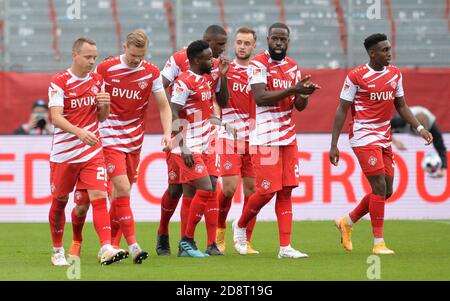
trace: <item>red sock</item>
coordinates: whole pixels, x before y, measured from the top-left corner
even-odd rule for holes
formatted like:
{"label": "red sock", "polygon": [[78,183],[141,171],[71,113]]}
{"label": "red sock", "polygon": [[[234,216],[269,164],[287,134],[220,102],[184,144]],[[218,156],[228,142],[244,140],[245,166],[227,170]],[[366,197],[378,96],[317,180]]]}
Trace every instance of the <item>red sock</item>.
{"label": "red sock", "polygon": [[115,212],[117,217],[120,224],[120,229],[121,229],[128,244],[129,245],[136,243],[135,232],[134,220],[132,211],[130,205],[130,197],[128,196],[118,197],[112,201],[115,203]]}
{"label": "red sock", "polygon": [[231,207],[231,205],[233,197],[227,197],[221,192],[218,196],[219,211],[218,214],[218,227],[221,228],[226,228],[226,222],[227,216]]}
{"label": "red sock", "polygon": [[161,200],[161,214],[158,232],[158,235],[168,235],[169,233],[169,223],[172,216],[178,204],[180,198],[176,199],[172,199],[169,194],[168,190],[166,190]]}
{"label": "red sock", "polygon": [[[248,222],[246,229],[246,233],[247,241],[250,241],[256,221],[256,216]],[[248,202],[249,198],[248,196],[244,196],[244,201],[243,210]]]}
{"label": "red sock", "polygon": [[370,196],[370,200],[369,209],[372,227],[373,234],[375,238],[383,238],[384,213],[385,205],[385,198],[382,196],[371,194]]}
{"label": "red sock", "polygon": [[76,213],[76,208],[74,207],[71,214],[72,225],[73,235],[72,239],[73,241],[82,242],[83,238],[82,237],[82,232],[86,217],[86,215],[82,216],[78,216]]}
{"label": "red sock", "polygon": [[217,194],[216,192],[212,192],[211,196],[208,200],[206,204],[205,213],[204,211],[205,218],[205,222],[207,233],[207,247],[216,241],[216,233],[218,221],[218,203]]}
{"label": "red sock", "polygon": [[355,209],[349,213],[350,218],[353,223],[355,223],[369,212],[370,194],[369,194],[365,196],[364,197],[357,206],[357,207],[353,208]]}
{"label": "red sock", "polygon": [[106,198],[100,198],[95,200],[91,200],[92,207],[93,211],[93,219],[94,227],[98,235],[101,245],[110,244],[111,242],[111,233],[110,218],[107,209]]}
{"label": "red sock", "polygon": [[65,216],[65,212],[64,210],[67,204],[67,201],[59,201],[53,197],[49,213],[49,221],[51,234],[53,243],[53,247],[57,248],[63,246],[62,241],[64,232],[65,220],[66,220]]}
{"label": "red sock", "polygon": [[276,200],[275,209],[278,223],[280,246],[284,247],[290,245],[290,241],[292,226],[292,210],[291,193],[292,189],[288,188],[284,188],[283,190],[277,192],[277,196]]}
{"label": "red sock", "polygon": [[118,218],[116,214],[116,203],[111,201],[111,205],[109,213],[110,216],[111,234],[112,245],[115,247],[119,247],[122,235],[122,231],[120,229],[120,224]]}
{"label": "red sock", "polygon": [[201,220],[205,210],[206,204],[211,197],[212,199],[215,195],[215,193],[211,191],[197,190],[189,209],[189,215],[185,232],[185,236],[189,238],[194,238],[195,229],[197,224]]}
{"label": "red sock", "polygon": [[192,199],[183,195],[182,198],[182,203],[180,213],[180,219],[181,229],[180,236],[183,237],[185,236],[186,229],[188,221],[189,214],[189,210],[192,200]]}
{"label": "red sock", "polygon": [[247,226],[250,221],[251,220],[256,217],[256,216],[260,210],[264,206],[271,200],[275,193],[261,194],[257,192],[256,192],[251,196],[249,197],[247,205],[245,206],[242,214],[238,222],[238,226],[242,228],[243,227],[247,227]]}

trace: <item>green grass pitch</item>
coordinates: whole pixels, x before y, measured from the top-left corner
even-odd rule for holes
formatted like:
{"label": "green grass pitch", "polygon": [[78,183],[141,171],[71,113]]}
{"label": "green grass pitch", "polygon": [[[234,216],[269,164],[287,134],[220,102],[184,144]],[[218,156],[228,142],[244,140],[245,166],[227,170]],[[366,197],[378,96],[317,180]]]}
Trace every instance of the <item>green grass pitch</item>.
{"label": "green grass pitch", "polygon": [[[278,232],[276,222],[257,222],[253,238],[253,247],[260,251],[260,255],[242,256],[234,252],[231,241],[231,223],[228,224],[226,256],[200,259],[176,257],[179,234],[179,223],[171,223],[171,239],[172,257],[157,257],[155,251],[157,223],[136,223],[137,237],[142,247],[150,252],[150,258],[141,265],[134,265],[130,258],[109,266],[100,266],[95,259],[99,246],[92,224],[86,224],[84,231],[84,241],[81,256],[80,280],[266,280],[368,280],[367,270],[373,268],[374,261],[367,258],[371,255],[372,239],[369,221],[361,221],[354,227],[353,238],[354,251],[348,254],[341,246],[338,233],[332,221],[300,221],[293,224],[292,245],[311,256],[306,259],[277,259],[278,245]],[[381,280],[450,280],[450,221],[389,221],[385,221],[385,236],[388,246],[396,251],[396,255],[380,257],[379,268]],[[53,267],[50,262],[51,242],[48,224],[33,223],[31,224],[0,224],[0,280],[67,280],[67,267]],[[197,244],[203,251],[205,248],[205,226],[202,222],[197,229]],[[71,225],[67,224],[64,242],[66,254],[70,245],[71,233]]]}

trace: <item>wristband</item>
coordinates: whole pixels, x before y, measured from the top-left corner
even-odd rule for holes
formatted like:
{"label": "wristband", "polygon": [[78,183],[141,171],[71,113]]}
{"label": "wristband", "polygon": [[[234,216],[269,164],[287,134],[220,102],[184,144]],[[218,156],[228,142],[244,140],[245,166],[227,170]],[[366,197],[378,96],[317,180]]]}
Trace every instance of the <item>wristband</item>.
{"label": "wristband", "polygon": [[416,129],[419,134],[421,131],[422,129],[423,131],[424,127],[423,125],[419,125]]}

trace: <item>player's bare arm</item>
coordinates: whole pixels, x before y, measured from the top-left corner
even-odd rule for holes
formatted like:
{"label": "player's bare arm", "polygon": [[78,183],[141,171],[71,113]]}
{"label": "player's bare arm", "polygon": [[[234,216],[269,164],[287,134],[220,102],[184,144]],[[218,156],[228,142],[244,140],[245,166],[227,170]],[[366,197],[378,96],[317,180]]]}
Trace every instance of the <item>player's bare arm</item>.
{"label": "player's bare arm", "polygon": [[181,155],[183,159],[186,166],[192,168],[194,164],[193,156],[191,152],[184,144],[184,128],[182,120],[179,117],[179,112],[184,106],[171,102],[170,105],[172,113],[173,124],[172,125],[172,134],[175,140],[179,146],[181,150]]}
{"label": "player's bare arm", "polygon": [[104,91],[100,91],[102,92],[97,93],[96,97],[98,102],[98,118],[100,122],[102,122],[108,118],[110,111],[110,94]]}
{"label": "player's bare arm", "polygon": [[330,148],[329,157],[330,161],[333,165],[337,166],[339,161],[339,150],[337,146],[338,140],[349,109],[352,103],[352,102],[341,99],[336,111],[333,125],[331,145]]}
{"label": "player's bare arm", "polygon": [[396,97],[394,101],[394,104],[397,111],[403,119],[415,129],[416,129],[421,137],[426,141],[425,145],[429,145],[433,142],[433,137],[431,133],[419,122],[411,111],[406,103],[404,97]]}
{"label": "player's bare arm", "polygon": [[153,95],[159,110],[161,123],[163,130],[163,134],[162,141],[163,151],[169,151],[171,148],[171,143],[172,121],[172,114],[170,106],[166,96],[166,92],[164,91],[153,93]]}
{"label": "player's bare arm", "polygon": [[292,95],[296,94],[311,95],[315,90],[321,88],[318,85],[309,81],[310,76],[306,76],[299,81],[296,85],[289,88],[283,90],[267,91],[265,83],[252,84],[251,88],[254,94],[255,103],[259,106],[272,105],[285,98]]}
{"label": "player's bare arm", "polygon": [[63,115],[63,107],[55,106],[50,108],[51,121],[55,127],[59,128],[64,131],[75,135],[84,143],[90,146],[94,146],[98,143],[98,139],[94,133],[85,130],[77,127],[68,121]]}
{"label": "player's bare arm", "polygon": [[220,56],[219,61],[219,66],[218,66],[221,77],[220,82],[220,89],[218,93],[216,93],[216,96],[217,102],[220,107],[224,107],[228,104],[229,94],[227,80],[227,73],[230,67],[230,60],[226,58]]}

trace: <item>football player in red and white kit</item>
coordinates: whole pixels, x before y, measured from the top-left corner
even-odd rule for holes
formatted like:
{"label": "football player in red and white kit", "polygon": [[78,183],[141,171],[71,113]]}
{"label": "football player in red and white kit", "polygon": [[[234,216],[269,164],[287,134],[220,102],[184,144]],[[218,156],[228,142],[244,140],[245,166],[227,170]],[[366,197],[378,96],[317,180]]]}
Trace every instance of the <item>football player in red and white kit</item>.
{"label": "football player in red and white kit", "polygon": [[[249,94],[247,71],[251,56],[256,47],[256,33],[253,29],[246,27],[241,27],[236,32],[234,46],[235,58],[230,65],[230,69],[227,74],[228,84],[230,96],[228,105],[222,109],[222,123],[226,126],[221,128],[219,144],[223,147],[220,160],[222,183],[222,190],[219,194],[219,216],[216,240],[218,248],[221,252],[225,252],[225,241],[226,221],[229,210],[241,176],[242,178],[244,194],[244,207],[247,203],[249,198],[255,191],[255,175],[251,159],[251,153],[249,149],[249,136],[250,120],[254,119],[254,104]],[[250,244],[251,237],[256,220],[256,216],[247,226],[247,254],[258,254],[259,252],[253,249]],[[226,130],[227,127],[232,127],[235,132],[235,136]]]}
{"label": "football player in red and white kit", "polygon": [[212,180],[208,172],[207,164],[208,156],[205,152],[209,146],[211,130],[210,120],[212,95],[212,90],[203,74],[209,74],[213,66],[212,52],[207,42],[203,40],[198,40],[191,43],[186,50],[190,65],[189,70],[181,73],[174,83],[171,100],[174,124],[174,134],[177,145],[169,155],[169,159],[178,164],[180,180],[183,185],[183,194],[186,186],[193,186],[196,190],[190,205],[186,227],[179,244],[179,256],[206,257],[210,255],[199,251],[194,240],[195,228],[205,212],[208,202],[217,203],[216,194],[213,190]]}
{"label": "football player in red and white kit", "polygon": [[67,203],[69,193],[72,192],[77,182],[86,189],[93,208],[93,222],[101,243],[101,265],[110,264],[126,257],[128,253],[123,250],[113,248],[111,244],[111,235],[110,218],[107,210],[106,173],[101,141],[99,139],[99,123],[108,117],[110,108],[110,95],[104,91],[104,82],[102,77],[92,71],[97,55],[96,41],[86,38],[79,38],[74,43],[72,49],[72,56],[73,62],[70,68],[57,74],[52,78],[49,89],[49,105],[51,116],[51,120],[55,127],[50,158],[50,178],[52,197],[52,203],[49,214],[49,221],[53,244],[52,263],[57,266],[68,265],[64,255],[62,240],[64,231],[65,217],[64,209]]}
{"label": "football player in red and white kit", "polygon": [[394,166],[394,158],[391,146],[391,126],[390,121],[395,109],[405,121],[418,131],[427,144],[432,143],[433,137],[417,120],[411,112],[405,101],[402,80],[402,74],[398,68],[390,64],[391,58],[391,45],[385,34],[373,34],[365,39],[364,45],[369,56],[369,63],[361,65],[349,72],[345,80],[340,96],[340,101],[335,116],[329,158],[331,163],[337,167],[339,159],[338,139],[348,111],[351,107],[351,116],[349,137],[350,143],[363,171],[371,186],[372,191],[364,197],[355,209],[346,216],[336,220],[335,224],[341,234],[341,241],[346,251],[352,251],[351,233],[353,224],[369,212],[370,215],[374,239],[373,254],[395,254],[392,250],[386,247],[383,237],[383,233],[385,202],[392,194],[393,190]]}
{"label": "football player in red and white kit", "polygon": [[298,150],[296,139],[295,125],[292,116],[294,107],[299,111],[303,111],[308,103],[308,98],[319,86],[309,81],[309,75],[302,80],[297,62],[286,56],[289,40],[289,29],[284,23],[274,23],[269,28],[267,40],[269,49],[258,54],[251,60],[248,73],[252,96],[256,104],[256,112],[255,125],[250,134],[250,145],[257,146],[257,152],[253,155],[252,160],[256,177],[256,191],[250,198],[242,213],[241,217],[233,222],[233,234],[234,246],[237,252],[243,255],[247,254],[246,228],[251,220],[256,216],[260,209],[276,195],[276,202],[275,209],[278,223],[280,242],[279,258],[302,258],[308,256],[292,248],[290,242],[292,223],[292,210],[291,193],[293,188],[297,186],[299,181]]}
{"label": "football player in red and white kit", "polygon": [[[178,166],[167,155],[168,175],[168,187],[161,200],[161,215],[156,248],[157,254],[163,256],[170,255],[169,234],[168,226],[171,218],[181,196],[183,194],[182,204],[180,212],[181,222],[181,233],[184,233],[186,227],[189,210],[189,206],[195,193],[195,189],[187,190],[184,194],[180,179]],[[228,97],[228,90],[226,85],[220,84],[222,76],[219,71],[219,62],[227,63],[227,60],[223,58],[218,59],[225,50],[227,39],[227,33],[221,26],[215,25],[211,25],[204,31],[203,40],[209,44],[213,54],[214,61],[214,65],[210,74],[204,74],[212,90],[216,92],[213,98],[214,114],[219,117],[221,113],[217,103],[224,105]],[[164,68],[161,72],[164,86],[170,95],[172,88],[172,84],[181,72],[189,70],[189,61],[186,53],[186,49],[182,49],[169,58]],[[215,240],[217,224],[218,208],[218,202],[216,203],[208,203],[208,207],[205,214],[205,219],[208,237],[208,245],[215,245]],[[219,157],[214,152],[214,145],[207,150],[209,154],[207,162],[208,171],[209,175],[214,177],[213,188],[215,192],[217,178],[220,174]],[[218,127],[211,125],[215,132],[218,133]],[[215,138],[212,134],[211,140],[214,144]]]}
{"label": "football player in red and white kit", "polygon": [[163,133],[162,143],[165,148],[170,147],[172,114],[163,87],[159,69],[145,58],[147,51],[149,40],[144,30],[138,29],[129,33],[124,44],[124,54],[107,59],[97,66],[96,72],[104,78],[107,92],[111,94],[111,111],[109,116],[100,126],[100,137],[103,143],[105,160],[109,179],[112,186],[110,215],[111,221],[113,245],[119,245],[122,231],[127,242],[134,263],[140,263],[148,257],[148,253],[142,250],[136,240],[135,233],[133,215],[130,205],[130,195],[132,184],[136,181],[141,149],[144,138],[145,120],[149,101],[152,95],[159,109]]}

